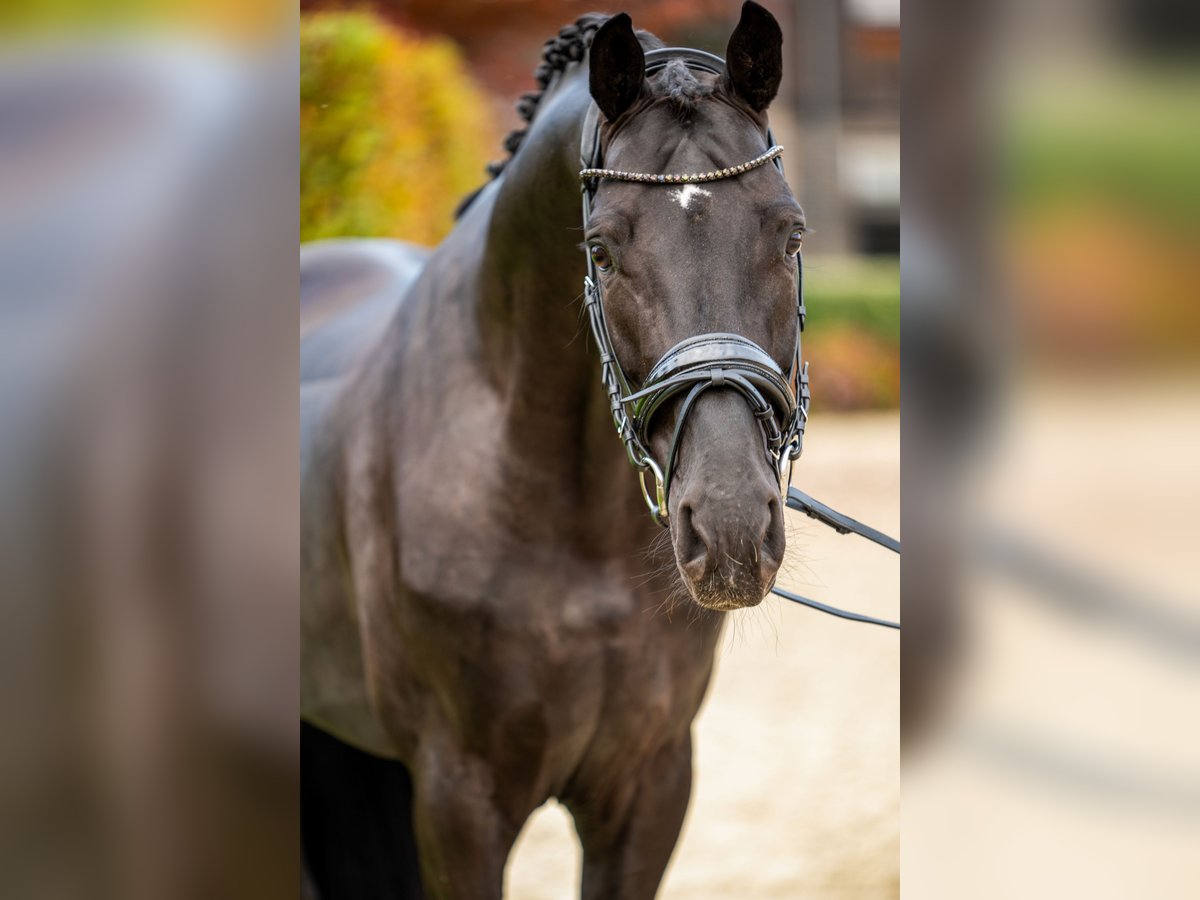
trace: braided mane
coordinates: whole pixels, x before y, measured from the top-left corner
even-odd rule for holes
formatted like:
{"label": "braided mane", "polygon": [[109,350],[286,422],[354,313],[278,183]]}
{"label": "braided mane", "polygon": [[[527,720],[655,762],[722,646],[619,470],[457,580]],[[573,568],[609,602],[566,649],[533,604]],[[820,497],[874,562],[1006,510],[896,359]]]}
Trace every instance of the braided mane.
{"label": "braided mane", "polygon": [[[546,41],[542,50],[541,61],[533,73],[539,89],[522,94],[516,104],[516,109],[524,125],[510,132],[504,140],[502,146],[509,156],[490,162],[486,167],[490,182],[499,176],[520,147],[541,101],[556,74],[563,72],[573,63],[578,63],[584,60],[596,31],[611,17],[607,14],[589,13],[580,17],[573,23],[562,27],[557,35]],[[486,185],[486,183],[466,197],[455,210],[455,219],[462,215]],[[637,30],[637,35],[644,46],[661,47],[663,42],[648,32]]]}

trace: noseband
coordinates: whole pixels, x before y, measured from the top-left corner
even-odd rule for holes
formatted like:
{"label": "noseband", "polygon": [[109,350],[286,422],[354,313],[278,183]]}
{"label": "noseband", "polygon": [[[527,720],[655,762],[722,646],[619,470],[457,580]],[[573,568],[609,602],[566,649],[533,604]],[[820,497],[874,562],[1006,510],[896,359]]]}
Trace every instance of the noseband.
{"label": "noseband", "polygon": [[[614,423],[632,464],[640,471],[642,492],[653,519],[666,527],[670,484],[686,418],[701,394],[711,388],[729,387],[739,392],[749,404],[762,431],[765,453],[786,492],[792,462],[801,454],[810,398],[807,363],[802,362],[801,337],[806,318],[801,275],[797,280],[797,321],[795,351],[790,372],[785,374],[765,349],[739,334],[714,333],[691,336],[670,349],[652,368],[644,383],[635,390],[628,381],[613,349],[603,308],[598,272],[588,252],[584,296],[592,334],[600,353],[602,382],[608,396]],[[583,221],[586,229],[599,179],[606,179],[654,185],[700,183],[735,177],[770,162],[782,173],[781,151],[768,128],[769,149],[750,161],[702,174],[661,174],[624,172],[602,168],[599,113],[593,102],[585,121],[581,148]],[[688,48],[665,48],[645,52],[646,76],[679,58],[691,69],[722,75],[725,61],[714,55]],[[657,413],[672,399],[682,396],[665,465],[659,466],[648,449],[650,427]],[[653,496],[645,481],[648,470],[656,480]]]}

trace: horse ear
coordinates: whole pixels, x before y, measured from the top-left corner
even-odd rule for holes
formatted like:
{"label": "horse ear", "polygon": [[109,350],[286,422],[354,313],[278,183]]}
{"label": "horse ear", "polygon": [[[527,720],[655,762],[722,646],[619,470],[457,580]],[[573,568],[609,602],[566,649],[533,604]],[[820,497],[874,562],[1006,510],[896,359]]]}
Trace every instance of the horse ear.
{"label": "horse ear", "polygon": [[609,122],[614,121],[629,108],[641,93],[644,81],[645,67],[644,52],[634,33],[629,14],[621,13],[608,19],[595,33],[589,53],[589,84],[591,95]]}
{"label": "horse ear", "polygon": [[726,88],[743,100],[756,112],[763,112],[775,97],[782,79],[782,32],[774,16],[752,0],[747,0],[742,7],[740,21],[731,36],[727,47],[725,82]]}

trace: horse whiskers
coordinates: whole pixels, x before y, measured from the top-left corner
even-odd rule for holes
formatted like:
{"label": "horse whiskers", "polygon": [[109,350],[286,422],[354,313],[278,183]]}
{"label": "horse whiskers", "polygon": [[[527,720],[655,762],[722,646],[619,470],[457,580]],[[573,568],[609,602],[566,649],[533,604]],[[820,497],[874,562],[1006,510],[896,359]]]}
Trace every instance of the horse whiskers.
{"label": "horse whiskers", "polygon": [[686,603],[688,600],[686,589],[680,584],[676,584],[668,594],[660,608],[664,605],[666,606],[666,615],[670,618],[671,614],[678,608],[681,603]]}
{"label": "horse whiskers", "polygon": [[[582,336],[586,336],[590,328],[586,315],[586,308],[584,304],[580,303],[577,315],[577,330],[568,342],[566,347],[572,346]],[[583,296],[582,292],[572,299],[569,303],[578,303]]]}
{"label": "horse whiskers", "polygon": [[688,596],[686,590],[681,581],[677,581],[668,587],[664,598],[651,613],[655,615],[662,613],[669,619],[681,602],[686,602]]}
{"label": "horse whiskers", "polygon": [[644,556],[648,557],[665,555],[669,551],[673,554],[673,550],[671,546],[671,537],[669,531],[663,530],[648,544],[644,552]]}
{"label": "horse whiskers", "polygon": [[634,588],[641,588],[657,578],[668,574],[676,568],[673,562],[651,570],[637,577],[634,583]]}
{"label": "horse whiskers", "polygon": [[664,530],[649,543],[642,554],[644,559],[650,566],[645,572],[635,577],[634,588],[642,588],[656,579],[662,578],[667,582],[659,592],[665,591],[666,595],[654,610],[654,614],[665,612],[669,618],[679,604],[690,597],[679,573],[670,541],[670,533]]}

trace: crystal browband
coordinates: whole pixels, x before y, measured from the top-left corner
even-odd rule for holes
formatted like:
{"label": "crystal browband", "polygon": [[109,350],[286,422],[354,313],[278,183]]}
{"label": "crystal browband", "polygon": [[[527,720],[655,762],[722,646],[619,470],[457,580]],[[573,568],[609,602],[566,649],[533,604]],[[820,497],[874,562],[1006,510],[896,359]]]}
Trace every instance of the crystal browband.
{"label": "crystal browband", "polygon": [[710,182],[735,176],[759,167],[780,156],[784,148],[780,145],[774,145],[761,155],[739,165],[698,174],[659,174],[628,172],[598,168],[584,168],[578,175],[583,182],[602,178],[619,181],[646,183],[675,184],[686,184]]}

